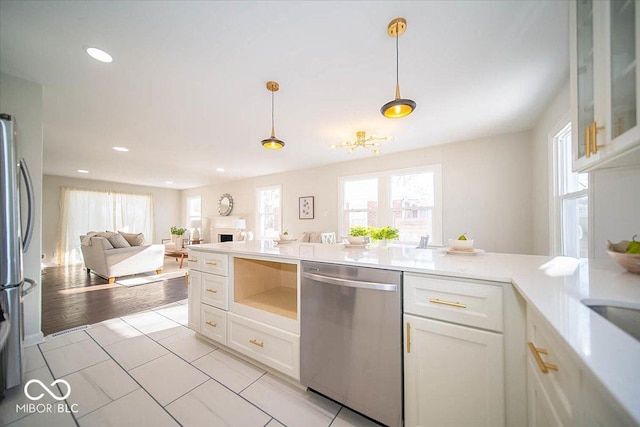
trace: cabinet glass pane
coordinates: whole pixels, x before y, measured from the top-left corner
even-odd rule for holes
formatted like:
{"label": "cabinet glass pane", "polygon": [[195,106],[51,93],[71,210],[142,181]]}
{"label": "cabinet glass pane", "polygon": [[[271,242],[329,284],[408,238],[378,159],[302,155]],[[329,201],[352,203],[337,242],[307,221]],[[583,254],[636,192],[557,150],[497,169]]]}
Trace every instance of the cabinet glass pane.
{"label": "cabinet glass pane", "polygon": [[594,84],[593,41],[593,1],[580,0],[576,3],[577,19],[577,70],[578,128],[576,132],[578,138],[578,157],[585,157],[585,135],[586,129],[594,120]]}
{"label": "cabinet glass pane", "polygon": [[611,54],[611,97],[612,119],[612,137],[616,138],[637,125],[636,59],[635,17],[637,4],[634,0],[625,1],[614,1],[610,2]]}

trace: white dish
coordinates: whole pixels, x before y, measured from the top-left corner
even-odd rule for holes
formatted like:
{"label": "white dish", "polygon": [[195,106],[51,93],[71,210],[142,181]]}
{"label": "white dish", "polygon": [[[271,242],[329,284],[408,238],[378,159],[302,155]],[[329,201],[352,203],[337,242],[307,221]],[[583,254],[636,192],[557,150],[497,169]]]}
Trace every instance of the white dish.
{"label": "white dish", "polygon": [[465,250],[465,251],[450,249],[452,248],[447,248],[446,252],[447,254],[464,255],[475,255],[480,253],[484,253],[485,251],[481,249]]}
{"label": "white dish", "polygon": [[292,243],[296,241],[296,239],[290,239],[286,240],[274,240],[275,243],[279,244],[283,244]]}

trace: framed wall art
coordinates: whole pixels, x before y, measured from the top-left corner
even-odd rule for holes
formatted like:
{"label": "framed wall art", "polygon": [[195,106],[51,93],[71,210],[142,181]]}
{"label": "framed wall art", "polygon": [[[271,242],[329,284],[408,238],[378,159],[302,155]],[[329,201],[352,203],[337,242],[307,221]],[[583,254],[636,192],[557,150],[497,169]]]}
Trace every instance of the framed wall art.
{"label": "framed wall art", "polygon": [[299,197],[299,219],[314,219],[314,196],[306,196],[304,197]]}

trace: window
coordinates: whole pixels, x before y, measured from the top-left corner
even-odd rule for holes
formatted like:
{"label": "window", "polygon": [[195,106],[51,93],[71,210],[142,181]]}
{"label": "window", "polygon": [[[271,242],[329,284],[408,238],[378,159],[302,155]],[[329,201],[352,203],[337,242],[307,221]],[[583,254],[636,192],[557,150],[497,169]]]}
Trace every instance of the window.
{"label": "window", "polygon": [[187,223],[190,228],[201,228],[201,196],[189,196],[186,200],[187,210],[186,215]]}
{"label": "window", "polygon": [[256,238],[272,238],[278,238],[282,228],[281,190],[281,186],[266,187],[258,188],[256,190],[257,203],[256,201],[257,211]]}
{"label": "window", "polygon": [[383,226],[388,225],[399,230],[399,242],[418,243],[421,236],[429,235],[431,243],[442,244],[441,209],[441,165],[431,165],[418,168],[382,172],[370,175],[344,177],[340,179],[340,234],[346,235],[352,226]]}
{"label": "window", "polygon": [[80,247],[80,236],[90,231],[117,231],[143,233],[147,242],[153,241],[153,202],[152,195],[146,194],[131,194],[77,189],[62,187],[61,192],[61,222],[57,253],[58,264],[71,264],[83,262]]}
{"label": "window", "polygon": [[555,201],[554,205],[556,230],[556,251],[565,256],[578,257],[588,257],[588,211],[589,207],[588,198],[588,174],[572,172],[572,139],[571,123],[564,126],[553,138],[554,152]]}

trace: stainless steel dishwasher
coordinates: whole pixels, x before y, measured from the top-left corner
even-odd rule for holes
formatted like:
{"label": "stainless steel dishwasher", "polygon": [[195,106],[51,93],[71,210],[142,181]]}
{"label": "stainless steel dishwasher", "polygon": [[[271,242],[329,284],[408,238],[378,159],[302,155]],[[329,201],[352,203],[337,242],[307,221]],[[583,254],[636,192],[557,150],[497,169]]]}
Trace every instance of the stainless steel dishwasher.
{"label": "stainless steel dishwasher", "polygon": [[314,390],[388,426],[401,427],[403,422],[402,357],[402,321],[401,292],[402,272],[370,268],[302,261],[301,310],[301,383]]}

